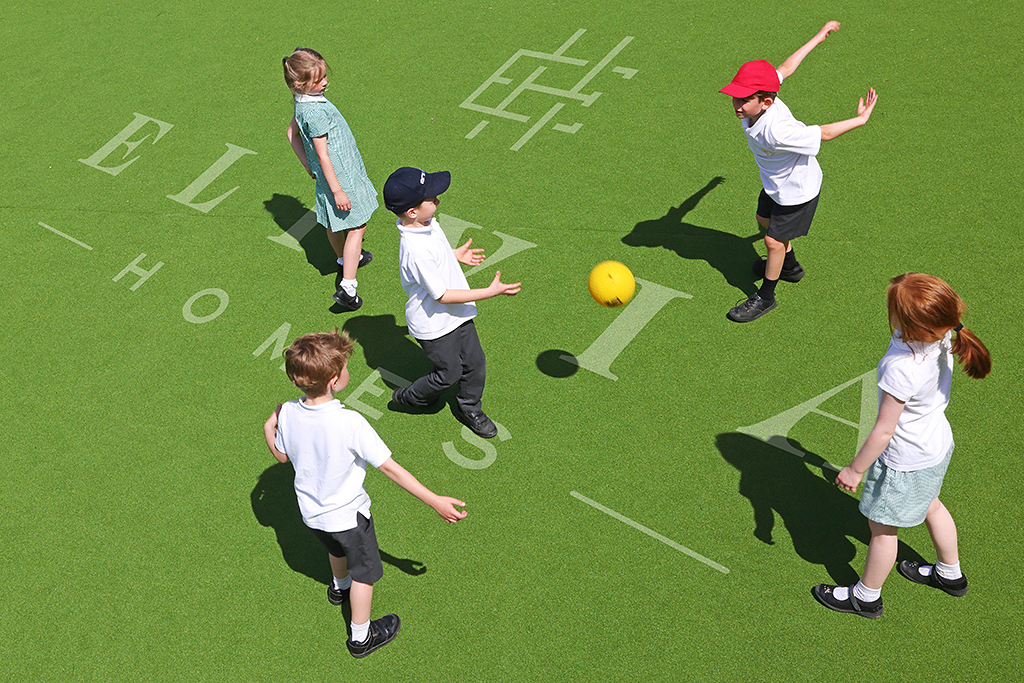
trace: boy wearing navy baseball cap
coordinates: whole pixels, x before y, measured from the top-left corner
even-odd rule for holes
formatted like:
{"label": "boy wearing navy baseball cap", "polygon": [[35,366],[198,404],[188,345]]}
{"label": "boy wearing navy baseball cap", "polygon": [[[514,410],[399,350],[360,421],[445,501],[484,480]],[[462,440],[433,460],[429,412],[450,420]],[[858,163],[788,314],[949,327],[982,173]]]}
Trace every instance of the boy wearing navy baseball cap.
{"label": "boy wearing navy baseball cap", "polygon": [[807,126],[794,118],[790,110],[777,96],[781,83],[793,73],[806,56],[841,25],[838,21],[830,21],[808,42],[787,59],[776,69],[765,60],[744,63],[730,84],[719,91],[731,96],[735,115],[741,119],[744,132],[759,168],[763,186],[758,201],[756,220],[766,231],[767,259],[754,262],[754,275],[763,281],[757,292],[730,310],[726,317],[736,322],[749,322],[776,308],[775,289],[779,279],[797,283],[805,274],[795,255],[790,241],[807,234],[817,206],[822,178],[821,169],[816,159],[822,141],[830,140],[867,122],[877,101],[875,90],[871,87],[859,101],[856,117],[832,124]]}
{"label": "boy wearing navy baseball cap", "polygon": [[467,279],[459,264],[477,266],[485,260],[484,249],[471,249],[472,238],[458,248],[451,247],[435,216],[439,203],[438,196],[448,189],[452,178],[447,171],[428,173],[420,169],[403,167],[391,174],[385,183],[383,191],[386,208],[398,216],[397,226],[400,232],[399,260],[401,284],[409,297],[405,312],[409,332],[420,344],[434,369],[407,387],[394,389],[392,399],[396,404],[408,406],[427,406],[435,402],[442,392],[458,383],[459,389],[453,411],[456,418],[476,434],[485,438],[497,436],[497,428],[482,410],[482,398],[486,373],[486,360],[475,328],[476,302],[499,295],[516,295],[520,290],[520,283],[508,284],[500,282],[500,270],[487,288],[470,289]]}

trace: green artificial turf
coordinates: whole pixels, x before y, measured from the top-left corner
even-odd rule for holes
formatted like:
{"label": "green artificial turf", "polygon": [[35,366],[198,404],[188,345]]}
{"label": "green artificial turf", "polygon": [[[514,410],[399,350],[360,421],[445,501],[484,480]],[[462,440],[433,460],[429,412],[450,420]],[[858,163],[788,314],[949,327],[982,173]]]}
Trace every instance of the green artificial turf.
{"label": "green artificial turf", "polygon": [[[1022,597],[1010,581],[1021,554],[1021,361],[1018,313],[1024,144],[1016,130],[1021,38],[1014,3],[894,6],[875,0],[829,8],[806,2],[424,2],[135,4],[15,2],[0,26],[5,181],[0,188],[4,416],[8,463],[2,482],[4,680],[17,681],[420,681],[758,681],[939,679],[1020,680]],[[852,459],[865,409],[860,381],[830,397],[786,432],[801,457],[751,436],[755,426],[871,372],[888,343],[883,291],[890,277],[911,269],[948,280],[970,306],[966,321],[993,352],[993,375],[978,382],[958,372],[948,413],[958,448],[941,496],[958,523],[962,563],[972,591],[959,600],[891,576],[884,589],[885,616],[876,622],[823,610],[809,594],[814,583],[854,581],[863,565],[868,529],[852,497],[829,485],[828,466]],[[440,219],[493,257],[468,280],[481,288],[494,276],[523,283],[522,294],[480,302],[477,326],[489,361],[485,409],[504,429],[493,442],[468,437],[446,407],[417,416],[389,410],[389,374],[412,380],[430,367],[406,331],[393,216],[381,208],[370,221],[365,245],[376,257],[358,276],[364,307],[351,315],[333,311],[331,249],[318,227],[290,249],[283,238],[313,205],[313,187],[284,138],[292,109],[280,62],[296,45],[318,48],[333,66],[329,97],[347,118],[376,187],[399,165],[452,172]],[[375,472],[366,478],[386,568],[374,597],[374,615],[400,613],[403,629],[392,645],[359,662],[344,651],[348,612],[326,602],[327,557],[298,517],[289,466],[276,464],[263,443],[261,425],[276,403],[299,396],[282,371],[278,341],[338,326],[358,339],[342,401],[364,412],[400,462],[434,490],[467,500],[468,518],[452,526]],[[755,288],[746,269],[764,248],[753,220],[759,174],[722,88],[745,60],[780,62],[833,17],[844,23],[783,85],[781,96],[801,121],[821,124],[851,117],[868,86],[879,90],[879,104],[868,125],[821,146],[824,187],[811,234],[795,243],[808,277],[778,286],[778,310],[747,326],[730,323],[724,313]],[[563,55],[586,65],[523,56],[474,101],[493,108],[542,65],[537,84],[568,91],[615,48],[622,47],[578,92],[602,94],[589,103],[549,92],[525,91],[507,107],[530,121],[513,121],[460,106],[519,50],[553,53],[583,29]],[[608,258],[624,262],[642,282],[631,309],[602,309],[586,293],[590,267]],[[662,289],[676,293],[612,352],[594,343]],[[238,158],[191,200],[200,205],[237,188],[206,212],[175,200],[226,153],[239,148]],[[933,558],[924,526],[901,533],[902,554]],[[124,146],[86,164],[133,121],[145,122]],[[562,356],[610,360],[602,372],[565,363]],[[524,143],[523,136],[559,101],[564,105]],[[137,158],[116,175],[99,170]],[[514,242],[523,250],[495,262]]]}

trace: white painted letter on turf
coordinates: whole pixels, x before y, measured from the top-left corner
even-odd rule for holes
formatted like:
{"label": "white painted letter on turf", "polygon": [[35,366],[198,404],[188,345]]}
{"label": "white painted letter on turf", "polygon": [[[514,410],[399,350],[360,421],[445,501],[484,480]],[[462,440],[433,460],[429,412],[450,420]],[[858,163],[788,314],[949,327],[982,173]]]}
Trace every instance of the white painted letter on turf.
{"label": "white painted letter on turf", "polygon": [[[198,292],[188,299],[183,308],[183,317],[188,321],[195,324],[201,324],[211,321],[219,316],[227,307],[229,303],[229,298],[226,292],[220,289],[214,288],[210,288]],[[217,309],[213,313],[203,316],[196,316],[191,309],[194,303],[204,296],[216,296],[219,300],[219,304]]]}
{"label": "white painted letter on turf", "polygon": [[[481,270],[492,266],[520,252],[537,246],[537,245],[522,239],[493,230],[493,234],[501,239],[502,243],[498,250],[479,265],[472,268],[464,273],[468,277]],[[461,246],[464,232],[468,229],[484,230],[484,227],[444,214],[439,214],[438,220],[450,245],[454,248]]]}
{"label": "white painted letter on turf", "polygon": [[[796,423],[812,412],[858,430],[857,449],[864,443],[874,424],[877,415],[878,403],[876,370],[872,370],[794,407],[754,425],[737,428],[738,432],[752,436],[780,449],[802,458],[806,453],[798,449],[788,440],[787,436]],[[861,384],[861,406],[859,423],[851,422],[820,410],[818,406],[839,393],[857,383]]]}
{"label": "white painted letter on turf", "polygon": [[624,349],[668,302],[676,298],[692,299],[692,296],[648,281],[637,278],[636,282],[642,286],[639,292],[596,340],[583,353],[576,357],[563,355],[562,359],[613,380],[619,379],[609,369],[611,364]]}
{"label": "white painted letter on turf", "polygon": [[126,157],[134,151],[136,147],[150,137],[150,133],[135,142],[127,140],[143,126],[148,123],[156,123],[159,127],[159,131],[151,144],[156,144],[174,125],[134,112],[135,119],[119,133],[90,157],[79,161],[89,166],[115,176],[140,157],[137,156],[118,166],[114,167],[101,166],[100,163],[118,147],[123,145],[127,148],[122,158]]}
{"label": "white painted letter on turf", "polygon": [[146,257],[146,253],[142,253],[122,271],[112,279],[116,283],[128,273],[133,272],[141,277],[135,284],[130,287],[130,291],[135,291],[153,275],[164,263],[159,261],[149,272],[138,267],[139,262]]}
{"label": "white painted letter on turf", "polygon": [[225,143],[229,150],[208,169],[182,191],[175,195],[168,195],[168,198],[205,213],[211,210],[224,199],[238,189],[238,185],[217,198],[201,203],[193,203],[193,199],[238,159],[249,154],[255,155],[258,153],[229,143]]}
{"label": "white painted letter on turf", "polygon": [[[461,435],[464,440],[484,452],[484,457],[478,460],[473,460],[462,455],[455,447],[453,442],[444,442],[442,446],[444,453],[453,463],[467,469],[476,470],[488,468],[497,458],[497,450],[490,442],[476,435],[467,427],[463,425]],[[511,438],[509,431],[499,423],[495,422],[498,432],[498,441],[505,441]]]}

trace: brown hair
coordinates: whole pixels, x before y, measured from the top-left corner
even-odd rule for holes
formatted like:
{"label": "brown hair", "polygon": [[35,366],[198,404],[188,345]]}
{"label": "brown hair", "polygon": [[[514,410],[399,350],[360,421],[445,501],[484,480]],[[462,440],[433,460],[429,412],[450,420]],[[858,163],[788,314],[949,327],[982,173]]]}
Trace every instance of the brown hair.
{"label": "brown hair", "polygon": [[989,374],[991,367],[990,354],[979,338],[961,325],[961,318],[966,309],[965,304],[946,282],[937,277],[919,273],[907,273],[892,279],[887,291],[887,300],[890,324],[898,326],[903,340],[930,343],[941,340],[949,330],[955,331],[952,347],[953,352],[961,363],[964,371],[972,378],[982,378]]}
{"label": "brown hair", "polygon": [[308,94],[314,84],[324,77],[329,68],[322,56],[313,49],[299,47],[291,55],[283,59],[284,77],[287,85],[292,92],[298,94]]}
{"label": "brown hair", "polygon": [[322,396],[326,394],[329,381],[341,373],[354,347],[353,343],[346,332],[340,332],[336,329],[330,333],[311,333],[298,337],[285,351],[285,369],[290,380],[307,395]]}

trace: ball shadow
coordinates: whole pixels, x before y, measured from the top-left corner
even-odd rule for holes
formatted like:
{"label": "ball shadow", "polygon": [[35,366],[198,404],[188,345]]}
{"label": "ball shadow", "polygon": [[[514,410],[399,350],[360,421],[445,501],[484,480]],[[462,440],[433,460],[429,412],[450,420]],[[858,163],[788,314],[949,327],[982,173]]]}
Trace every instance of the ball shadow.
{"label": "ball shadow", "polygon": [[577,372],[580,367],[574,362],[569,361],[564,357],[575,358],[573,355],[566,351],[555,349],[550,349],[539,354],[536,360],[536,367],[545,375],[556,378],[563,378],[571,376]]}

